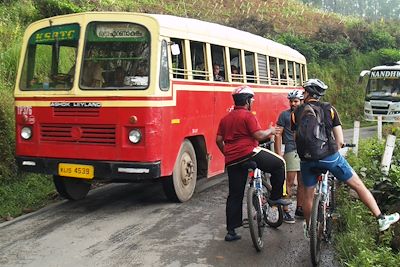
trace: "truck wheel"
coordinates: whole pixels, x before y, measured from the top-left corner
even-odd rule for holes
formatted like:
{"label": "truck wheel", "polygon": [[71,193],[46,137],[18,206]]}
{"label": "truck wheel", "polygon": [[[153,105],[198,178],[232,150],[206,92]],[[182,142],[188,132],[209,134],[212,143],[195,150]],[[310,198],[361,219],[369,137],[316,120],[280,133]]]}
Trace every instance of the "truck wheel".
{"label": "truck wheel", "polygon": [[53,178],[54,184],[58,193],[63,197],[68,199],[71,200],[80,200],[85,198],[88,193],[90,189],[91,185],[90,183],[84,180],[80,179],[68,178],[60,176],[54,175]]}
{"label": "truck wheel", "polygon": [[192,196],[196,185],[197,177],[197,163],[195,151],[191,142],[187,139],[185,139],[181,146],[178,157],[175,163],[173,172],[172,176],[167,178],[163,181],[163,185],[164,191],[167,197],[171,200],[175,202],[184,202],[189,200]]}

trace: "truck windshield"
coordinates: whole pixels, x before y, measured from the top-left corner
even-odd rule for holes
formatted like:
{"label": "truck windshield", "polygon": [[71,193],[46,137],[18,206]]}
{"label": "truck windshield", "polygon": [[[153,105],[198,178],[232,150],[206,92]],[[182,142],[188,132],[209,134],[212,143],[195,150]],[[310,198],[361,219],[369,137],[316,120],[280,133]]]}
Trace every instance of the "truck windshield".
{"label": "truck windshield", "polygon": [[150,44],[150,35],[147,29],[140,25],[132,23],[100,22],[92,22],[87,27],[84,53],[81,71],[80,86],[83,90],[98,90],[147,89],[149,82]]}
{"label": "truck windshield", "polygon": [[34,91],[47,90],[66,90],[71,89],[74,78],[74,74],[76,59],[76,53],[78,44],[80,29],[79,25],[75,24],[67,24],[69,25],[53,26],[44,28],[37,31],[30,36],[24,62],[20,82],[20,86],[21,90],[30,90]]}

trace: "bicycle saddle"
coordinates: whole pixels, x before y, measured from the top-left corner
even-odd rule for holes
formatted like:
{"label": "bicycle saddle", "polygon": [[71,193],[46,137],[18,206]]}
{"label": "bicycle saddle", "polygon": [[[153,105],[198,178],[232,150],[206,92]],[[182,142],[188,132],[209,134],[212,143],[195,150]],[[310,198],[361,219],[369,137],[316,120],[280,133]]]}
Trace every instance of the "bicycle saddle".
{"label": "bicycle saddle", "polygon": [[317,168],[313,168],[309,169],[315,174],[326,174],[328,170],[327,169]]}
{"label": "bicycle saddle", "polygon": [[249,169],[254,170],[257,168],[257,163],[255,161],[249,160],[247,161],[242,164],[242,168],[249,170]]}

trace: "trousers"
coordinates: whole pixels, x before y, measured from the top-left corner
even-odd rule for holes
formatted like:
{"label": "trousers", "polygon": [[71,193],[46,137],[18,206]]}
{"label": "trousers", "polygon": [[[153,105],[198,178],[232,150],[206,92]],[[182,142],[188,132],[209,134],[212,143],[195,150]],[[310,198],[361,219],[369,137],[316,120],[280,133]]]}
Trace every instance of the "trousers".
{"label": "trousers", "polygon": [[[238,227],[242,226],[243,216],[243,207],[242,209],[244,193],[247,181],[248,169],[243,167],[243,162],[227,166],[229,188],[229,192],[226,204],[226,216],[227,230],[233,230]],[[257,163],[257,167],[264,172],[267,172],[271,174],[271,179],[270,177],[272,187],[271,194],[271,200],[276,200],[282,198],[283,192],[283,187],[286,176],[286,167],[284,159],[278,155],[266,149],[260,149],[262,150],[247,160],[255,161]]]}

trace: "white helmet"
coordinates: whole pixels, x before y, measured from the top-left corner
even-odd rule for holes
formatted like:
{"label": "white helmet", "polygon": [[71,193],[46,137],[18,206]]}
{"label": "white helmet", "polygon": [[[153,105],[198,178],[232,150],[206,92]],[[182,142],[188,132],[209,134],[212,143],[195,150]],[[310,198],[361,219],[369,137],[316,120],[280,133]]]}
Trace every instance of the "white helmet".
{"label": "white helmet", "polygon": [[253,96],[254,96],[254,92],[253,91],[250,87],[246,86],[241,86],[239,87],[234,89],[232,93],[232,96],[240,94],[249,94]]}
{"label": "white helmet", "polygon": [[318,79],[309,79],[303,84],[303,88],[313,97],[318,99],[324,95],[326,90],[328,89],[328,87],[325,83]]}
{"label": "white helmet", "polygon": [[250,87],[246,86],[240,86],[242,87],[235,88],[232,93],[232,96],[235,103],[235,105],[240,105],[238,106],[244,105],[250,101],[250,99],[254,97],[254,93],[252,89]]}
{"label": "white helmet", "polygon": [[299,90],[294,90],[289,92],[287,97],[289,100],[293,99],[297,99],[296,98],[300,100],[303,100],[304,98],[303,92]]}

